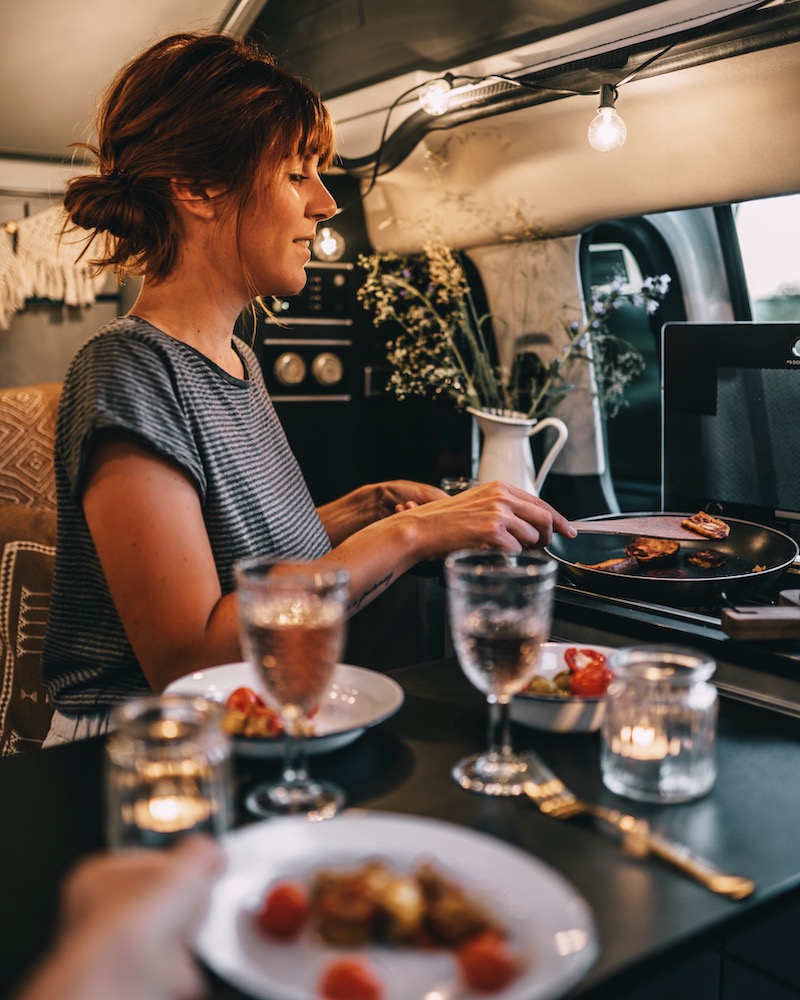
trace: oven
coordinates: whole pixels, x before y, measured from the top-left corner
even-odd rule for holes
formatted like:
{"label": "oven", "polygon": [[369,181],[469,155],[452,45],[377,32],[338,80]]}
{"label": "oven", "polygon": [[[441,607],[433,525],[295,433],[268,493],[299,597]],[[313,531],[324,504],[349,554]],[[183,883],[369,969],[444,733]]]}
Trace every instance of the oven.
{"label": "oven", "polygon": [[311,261],[307,266],[308,281],[298,295],[271,301],[272,317],[259,312],[254,320],[246,311],[240,319],[240,335],[255,348],[270,396],[317,505],[325,503],[360,485],[362,471],[357,444],[359,407],[363,396],[356,340],[359,333],[354,306],[354,264]]}

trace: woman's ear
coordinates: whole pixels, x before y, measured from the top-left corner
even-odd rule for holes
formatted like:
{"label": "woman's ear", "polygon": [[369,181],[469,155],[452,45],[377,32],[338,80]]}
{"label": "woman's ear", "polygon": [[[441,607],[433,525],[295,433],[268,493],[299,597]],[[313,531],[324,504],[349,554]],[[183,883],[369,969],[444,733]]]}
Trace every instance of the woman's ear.
{"label": "woman's ear", "polygon": [[223,187],[207,187],[190,180],[181,178],[170,178],[170,187],[172,195],[179,207],[198,218],[212,220],[217,218],[219,213],[219,199],[225,192]]}

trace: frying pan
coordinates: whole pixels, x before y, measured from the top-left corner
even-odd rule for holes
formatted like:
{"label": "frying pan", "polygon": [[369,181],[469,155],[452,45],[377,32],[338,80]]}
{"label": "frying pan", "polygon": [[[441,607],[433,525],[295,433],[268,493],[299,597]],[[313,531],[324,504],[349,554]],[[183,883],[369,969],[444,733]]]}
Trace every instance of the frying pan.
{"label": "frying pan", "polygon": [[[559,563],[565,576],[583,589],[595,593],[670,606],[713,606],[721,601],[753,597],[768,592],[798,556],[798,545],[791,537],[777,530],[752,522],[724,517],[731,530],[727,539],[712,539],[697,535],[697,541],[680,542],[681,548],[675,561],[666,566],[630,575],[616,574],[578,564],[592,564],[623,555],[629,538],[623,535],[579,534],[574,540],[555,535],[546,551]],[[726,562],[721,567],[705,570],[685,561],[690,551],[712,548],[724,554]],[[602,515],[584,520],[596,521],[611,517],[617,519],[629,517],[674,518],[676,514],[632,514]],[[581,519],[575,522],[580,531]]]}

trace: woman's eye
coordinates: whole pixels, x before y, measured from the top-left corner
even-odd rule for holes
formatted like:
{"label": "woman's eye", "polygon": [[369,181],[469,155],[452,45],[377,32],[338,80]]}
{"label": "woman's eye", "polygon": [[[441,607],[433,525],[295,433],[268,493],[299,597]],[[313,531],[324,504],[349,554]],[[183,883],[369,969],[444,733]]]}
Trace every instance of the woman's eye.
{"label": "woman's eye", "polygon": [[290,179],[294,182],[298,183],[308,179],[307,175],[300,173],[290,173]]}

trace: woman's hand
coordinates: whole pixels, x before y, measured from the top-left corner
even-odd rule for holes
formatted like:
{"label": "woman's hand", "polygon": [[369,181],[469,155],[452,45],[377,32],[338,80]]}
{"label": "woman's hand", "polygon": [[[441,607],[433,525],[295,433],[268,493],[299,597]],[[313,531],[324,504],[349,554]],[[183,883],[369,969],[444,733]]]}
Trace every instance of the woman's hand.
{"label": "woman's hand", "polygon": [[399,511],[412,508],[446,496],[445,492],[431,485],[405,480],[398,480],[365,485],[354,490],[339,499],[318,508],[318,512],[333,546],[339,545],[362,529]]}
{"label": "woman's hand", "polygon": [[439,488],[428,484],[405,480],[397,480],[376,484],[378,511],[378,517],[386,517],[404,510],[412,509],[421,505],[448,497],[448,493]]}
{"label": "woman's hand", "polygon": [[398,517],[413,518],[422,535],[421,541],[424,558],[441,558],[458,548],[495,548],[513,552],[532,547],[543,547],[549,544],[555,532],[571,538],[578,533],[567,519],[546,502],[517,487],[497,481],[478,486],[455,495],[417,505],[411,500],[398,510]]}

